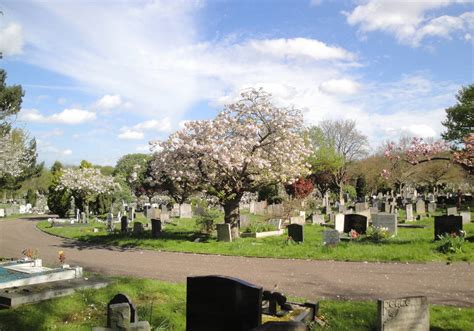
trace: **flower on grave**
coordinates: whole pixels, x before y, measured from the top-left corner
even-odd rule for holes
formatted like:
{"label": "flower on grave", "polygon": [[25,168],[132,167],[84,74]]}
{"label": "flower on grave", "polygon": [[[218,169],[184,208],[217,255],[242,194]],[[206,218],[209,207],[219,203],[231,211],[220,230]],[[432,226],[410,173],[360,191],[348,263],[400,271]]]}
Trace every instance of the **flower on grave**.
{"label": "flower on grave", "polygon": [[64,251],[63,252],[62,250],[58,252],[59,263],[60,262],[61,264],[65,264],[64,263],[66,259]]}
{"label": "flower on grave", "polygon": [[27,248],[22,251],[22,255],[26,257],[26,258],[30,260],[34,260],[38,258],[39,254],[37,249],[36,249]]}
{"label": "flower on grave", "polygon": [[352,229],[351,230],[349,233],[351,239],[356,239],[360,236],[358,232],[356,230]]}

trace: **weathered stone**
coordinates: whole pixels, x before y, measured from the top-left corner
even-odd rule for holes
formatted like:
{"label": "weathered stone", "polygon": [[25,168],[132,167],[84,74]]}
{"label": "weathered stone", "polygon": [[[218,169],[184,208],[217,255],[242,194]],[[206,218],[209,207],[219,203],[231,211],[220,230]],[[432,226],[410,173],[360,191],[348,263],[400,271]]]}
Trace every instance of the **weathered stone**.
{"label": "weathered stone", "polygon": [[445,213],[449,216],[450,215],[456,215],[458,214],[457,209],[456,207],[451,207],[447,208],[447,213]]}
{"label": "weathered stone", "polygon": [[338,244],[340,240],[339,233],[339,231],[337,230],[324,230],[323,233],[323,245],[328,246],[334,246]]}
{"label": "weathered stone", "polygon": [[419,215],[425,215],[426,213],[425,204],[424,200],[421,199],[416,202],[416,213]]}
{"label": "weathered stone", "polygon": [[431,216],[432,215],[436,212],[436,203],[432,202],[429,202],[428,205],[428,212]]}
{"label": "weathered stone", "polygon": [[141,235],[143,233],[144,229],[143,224],[140,222],[134,222],[133,225],[133,233],[136,235]]}
{"label": "weathered stone", "polygon": [[429,307],[427,297],[407,297],[405,298],[382,300],[378,300],[377,330],[386,331],[400,331],[404,330],[417,331],[429,331]]}
{"label": "weathered stone", "polygon": [[312,217],[312,224],[319,224],[319,225],[324,223],[325,222],[324,217],[323,215],[319,214],[313,214]]}
{"label": "weathered stone", "polygon": [[409,222],[414,221],[413,212],[413,206],[412,204],[408,204],[405,206],[406,210],[406,221]]}
{"label": "weathered stone", "polygon": [[304,217],[300,216],[293,216],[295,217],[290,217],[290,224],[305,224],[305,220]]}
{"label": "weathered stone", "polygon": [[398,215],[394,214],[379,213],[377,214],[372,215],[372,223],[373,227],[383,228],[387,228],[388,232],[392,235],[397,235],[397,216]]}
{"label": "weathered stone", "polygon": [[267,222],[270,224],[276,227],[278,231],[279,230],[283,227],[282,226],[283,220],[281,219],[271,219]]}
{"label": "weathered stone", "polygon": [[463,224],[467,224],[471,222],[471,212],[467,211],[463,211],[459,213],[462,218],[462,222]]}
{"label": "weathered stone", "polygon": [[250,220],[248,216],[244,215],[240,215],[239,218],[239,227],[240,229],[244,229],[248,227],[250,224]]}
{"label": "weathered stone", "polygon": [[219,241],[228,242],[232,242],[231,227],[231,225],[226,223],[222,224],[218,224],[216,225],[217,233],[217,240]]}
{"label": "weathered stone", "polygon": [[179,206],[179,217],[182,218],[192,218],[192,206],[189,204],[184,203]]}
{"label": "weathered stone", "polygon": [[[124,304],[127,306],[128,312],[127,314],[128,318],[128,325],[137,321],[137,311],[135,306],[127,295],[119,293],[119,294],[115,295],[109,302],[107,306],[107,327],[112,327],[113,329],[112,315],[111,306],[113,305],[120,304]],[[118,309],[118,310],[122,311],[123,308]]]}
{"label": "weathered stone", "polygon": [[233,331],[248,331],[261,325],[262,311],[262,296],[263,292],[262,288],[234,278],[221,276],[200,276],[198,277],[187,277],[186,320],[186,331],[220,330]]}

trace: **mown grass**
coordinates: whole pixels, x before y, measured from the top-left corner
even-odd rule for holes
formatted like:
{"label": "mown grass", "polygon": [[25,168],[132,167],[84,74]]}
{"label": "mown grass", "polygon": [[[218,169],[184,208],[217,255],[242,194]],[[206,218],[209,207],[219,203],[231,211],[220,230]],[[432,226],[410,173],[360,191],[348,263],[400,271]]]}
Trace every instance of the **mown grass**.
{"label": "mown grass", "polygon": [[[462,252],[454,254],[443,254],[436,251],[437,244],[434,240],[434,223],[433,218],[427,218],[413,223],[426,225],[426,228],[408,229],[399,227],[397,236],[378,243],[363,241],[351,241],[341,242],[337,247],[331,248],[323,246],[322,240],[324,228],[318,225],[306,225],[304,231],[304,243],[297,244],[288,240],[287,235],[259,239],[251,238],[241,238],[230,243],[217,241],[215,234],[209,235],[201,234],[195,224],[195,219],[174,219],[172,224],[167,224],[162,235],[159,239],[152,239],[149,230],[140,236],[134,236],[133,234],[107,233],[102,223],[92,223],[85,225],[69,227],[52,227],[46,222],[39,222],[38,227],[48,233],[98,244],[113,245],[123,247],[136,247],[156,250],[258,257],[289,258],[327,260],[354,261],[390,261],[413,262],[442,261],[474,261],[474,223],[463,225],[467,235]],[[94,226],[100,232],[93,233]],[[253,220],[259,219],[252,215]]]}
{"label": "mown grass", "polygon": [[[94,326],[106,326],[106,306],[109,300],[117,293],[126,293],[137,307],[139,320],[145,320],[149,321],[154,330],[185,330],[185,285],[168,283],[154,280],[125,277],[113,277],[111,285],[99,290],[81,290],[70,296],[45,301],[41,303],[23,306],[7,310],[0,310],[0,330],[4,331],[43,330],[89,330]],[[313,325],[312,330],[370,330],[376,327],[376,303],[365,301],[345,301],[325,300],[320,302],[319,318],[326,320],[326,326]],[[430,306],[430,330],[471,330],[474,323],[474,309],[443,306]]]}

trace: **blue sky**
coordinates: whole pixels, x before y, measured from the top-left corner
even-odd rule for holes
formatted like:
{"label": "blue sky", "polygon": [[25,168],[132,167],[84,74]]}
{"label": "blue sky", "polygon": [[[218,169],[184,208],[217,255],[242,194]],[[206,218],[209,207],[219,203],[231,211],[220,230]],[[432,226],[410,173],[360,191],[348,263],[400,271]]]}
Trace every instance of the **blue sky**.
{"label": "blue sky", "polygon": [[273,94],[275,103],[284,106],[295,106],[303,111],[308,126],[325,119],[354,119],[375,148],[383,141],[406,135],[438,138],[443,129],[444,109],[455,103],[455,95],[462,85],[473,84],[474,6],[472,1],[383,1],[379,0],[357,1],[314,0],[210,1],[7,1],[0,3],[0,50],[3,54],[0,64],[8,73],[8,84],[21,84],[25,91],[23,109],[15,122],[38,140],[39,158],[49,164],[58,159],[67,164],[78,164],[82,158],[101,165],[113,165],[123,154],[148,151],[148,141],[165,138],[185,121],[212,118],[225,104],[236,100],[240,90],[250,87],[262,87]]}

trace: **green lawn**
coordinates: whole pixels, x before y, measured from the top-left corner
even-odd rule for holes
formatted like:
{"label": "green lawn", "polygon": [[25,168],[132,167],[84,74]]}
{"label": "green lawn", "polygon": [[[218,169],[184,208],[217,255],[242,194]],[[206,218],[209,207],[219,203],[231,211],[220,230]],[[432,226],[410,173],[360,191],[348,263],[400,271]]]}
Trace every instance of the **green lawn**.
{"label": "green lawn", "polygon": [[[89,242],[127,247],[137,247],[158,250],[244,256],[327,260],[356,261],[421,261],[474,261],[474,223],[464,225],[464,229],[468,234],[461,253],[445,255],[436,251],[437,243],[433,242],[434,224],[433,218],[426,218],[414,223],[426,225],[424,229],[414,229],[398,228],[398,236],[379,243],[355,241],[341,242],[335,249],[322,246],[322,233],[325,228],[318,225],[305,225],[305,243],[297,244],[287,240],[287,236],[272,237],[259,239],[249,238],[241,238],[231,243],[217,242],[215,235],[207,236],[200,234],[195,224],[195,219],[182,220],[174,219],[173,224],[167,224],[161,239],[151,239],[149,230],[139,237],[135,237],[131,234],[123,235],[119,233],[109,234],[105,231],[104,225],[100,223],[91,223],[87,225],[68,227],[51,227],[46,221],[38,223],[38,227],[48,233]],[[93,233],[93,227],[99,228],[99,232]],[[255,221],[259,217],[251,216]]]}
{"label": "green lawn", "polygon": [[[49,300],[41,303],[23,306],[7,310],[0,310],[0,330],[4,331],[41,330],[89,330],[94,326],[106,326],[106,303],[118,292],[128,294],[137,307],[139,320],[148,320],[155,330],[185,330],[185,285],[145,279],[114,277],[111,286],[98,290],[81,290],[71,296]],[[326,327],[314,326],[311,330],[366,330],[375,328],[376,318],[376,303],[364,301],[342,301],[326,300],[320,302],[320,308],[319,317],[323,318],[327,323]],[[430,306],[430,322],[432,330],[470,330],[474,324],[474,309],[442,306]]]}

